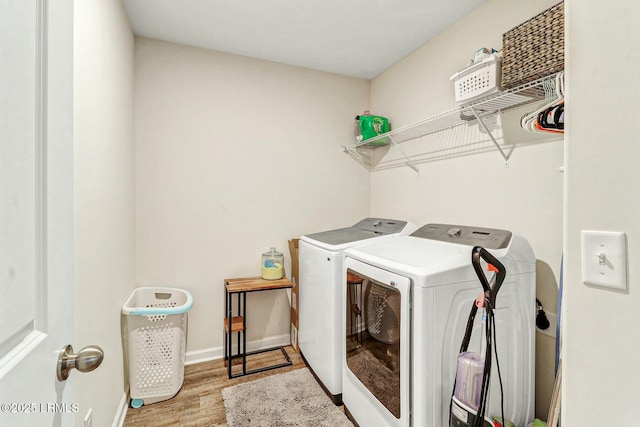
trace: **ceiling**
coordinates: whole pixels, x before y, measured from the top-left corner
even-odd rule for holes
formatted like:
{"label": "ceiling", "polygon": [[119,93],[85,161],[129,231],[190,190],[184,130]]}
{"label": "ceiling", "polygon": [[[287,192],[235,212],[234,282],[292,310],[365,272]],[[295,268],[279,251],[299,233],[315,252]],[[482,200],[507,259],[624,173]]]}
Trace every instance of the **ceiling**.
{"label": "ceiling", "polygon": [[324,0],[320,1],[298,0],[123,0],[133,30],[136,35],[297,66],[363,78],[371,79],[400,60],[479,5],[485,0]]}

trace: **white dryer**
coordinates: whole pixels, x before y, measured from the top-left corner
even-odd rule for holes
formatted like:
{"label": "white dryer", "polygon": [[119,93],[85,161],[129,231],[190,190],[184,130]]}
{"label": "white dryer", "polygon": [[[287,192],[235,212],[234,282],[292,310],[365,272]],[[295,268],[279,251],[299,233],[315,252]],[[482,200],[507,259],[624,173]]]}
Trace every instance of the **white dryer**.
{"label": "white dryer", "polygon": [[406,221],[380,218],[366,218],[349,227],[326,231],[302,236],[299,243],[299,324],[298,341],[301,352],[307,363],[333,400],[337,404],[341,403],[342,383],[341,346],[342,342],[341,325],[342,289],[343,251],[348,248],[373,242],[391,240],[402,235],[407,235],[418,229],[415,225]]}
{"label": "white dryer", "polygon": [[[458,355],[471,308],[483,288],[472,266],[472,251],[475,246],[482,246],[506,268],[506,277],[497,296],[495,311],[496,347],[498,355],[504,391],[500,391],[494,357],[489,391],[488,416],[500,416],[500,398],[503,394],[504,415],[518,427],[523,427],[534,419],[535,320],[535,256],[527,240],[506,230],[428,223],[409,236],[345,250],[343,276],[343,295],[347,293],[346,273],[364,278],[364,321],[359,344],[349,324],[349,316],[343,315],[342,326],[343,401],[349,414],[362,427],[443,427],[449,425],[450,402],[456,373]],[[484,355],[482,317],[478,314],[473,328],[472,341],[468,348]]]}

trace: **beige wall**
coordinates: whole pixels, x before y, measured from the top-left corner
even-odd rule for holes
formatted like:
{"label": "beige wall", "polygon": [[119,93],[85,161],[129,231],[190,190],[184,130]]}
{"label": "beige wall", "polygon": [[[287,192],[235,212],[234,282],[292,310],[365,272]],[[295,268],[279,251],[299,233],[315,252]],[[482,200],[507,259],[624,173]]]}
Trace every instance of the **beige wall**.
{"label": "beige wall", "polygon": [[[191,353],[215,354],[221,346],[222,280],[226,277],[258,273],[259,254],[274,244],[287,255],[286,238],[355,221],[368,214],[404,218],[420,223],[447,221],[509,228],[529,238],[538,257],[538,295],[553,311],[562,245],[562,180],[565,194],[565,291],[563,423],[567,425],[634,425],[639,377],[633,368],[639,348],[627,325],[633,325],[640,307],[635,291],[637,271],[638,205],[638,146],[630,123],[640,90],[632,74],[638,62],[638,35],[633,18],[640,12],[635,2],[624,0],[603,8],[600,2],[567,0],[567,99],[566,174],[557,173],[563,162],[562,144],[557,141],[524,144],[530,136],[517,133],[505,142],[517,144],[506,169],[496,151],[423,164],[420,175],[405,168],[368,174],[338,149],[352,137],[344,121],[365,108],[392,118],[395,127],[456,107],[449,79],[480,46],[499,47],[501,33],[556,1],[492,0],[371,82],[370,101],[368,82],[144,39],[136,40],[136,217],[138,246],[134,257],[132,119],[132,37],[119,2],[76,2],[75,87],[76,330],[74,348],[97,342],[108,354],[102,367],[87,377],[77,375],[79,407],[94,409],[94,425],[109,425],[123,390],[119,321],[120,306],[133,285],[134,258],[138,264],[135,284],[171,284],[191,289],[197,301],[191,317],[189,342]],[[629,257],[629,293],[613,293],[581,284],[580,231],[587,228],[627,232]],[[254,300],[255,320],[250,325],[254,337],[287,334],[285,300],[281,294]],[[550,390],[547,375],[538,378],[537,411],[544,414]],[[539,337],[539,348],[545,348],[537,371],[549,373],[551,344]],[[594,67],[594,53],[606,67]],[[512,123],[517,113],[503,119]],[[470,185],[480,178],[484,185]]]}
{"label": "beige wall", "polygon": [[74,375],[80,410],[76,418],[76,425],[81,425],[88,409],[93,408],[93,426],[109,426],[118,412],[124,390],[123,360],[120,333],[120,308],[133,286],[134,262],[133,123],[133,37],[121,3],[109,0],[75,1],[74,86],[74,143],[75,301],[74,305],[75,325],[74,349],[78,350],[87,345],[96,344],[102,347],[106,357],[100,368],[89,374]]}
{"label": "beige wall", "polygon": [[[408,167],[371,173],[371,214],[375,216],[402,217],[421,225],[431,222],[467,224],[507,229],[527,237],[537,257],[537,295],[549,312],[556,313],[557,292],[562,250],[563,174],[558,170],[563,164],[563,138],[543,139],[518,128],[519,118],[532,107],[502,114],[502,126],[494,134],[511,151],[508,167],[496,149],[483,153],[453,155],[444,160],[433,161],[419,165],[419,175]],[[555,4],[558,0],[489,0],[480,7],[372,81],[371,98],[371,112],[389,117],[396,128],[456,108],[453,86],[449,77],[464,67],[477,49],[483,47],[500,49],[504,32]],[[546,420],[554,378],[555,343],[553,338],[537,333],[536,413]],[[446,150],[467,142],[482,141],[481,147],[492,147],[491,141],[474,126],[444,134],[444,140],[429,140],[429,144],[437,144]]]}
{"label": "beige wall", "polygon": [[[287,240],[312,232],[349,225],[369,214],[369,174],[341,151],[340,147],[352,141],[352,118],[369,105],[369,81],[137,37],[135,58],[136,206],[136,285],[176,286],[192,291],[195,305],[189,315],[188,361],[222,356],[223,279],[260,275],[260,255],[273,246],[285,254],[287,273],[291,270]],[[248,307],[248,340],[257,346],[289,341],[289,308],[286,290],[250,295]]]}
{"label": "beige wall", "polygon": [[[565,251],[566,255],[563,366],[562,424],[569,426],[637,426],[640,376],[637,364],[640,347],[636,332],[640,310],[639,278],[640,198],[640,178],[638,133],[634,125],[640,97],[640,86],[636,77],[640,56],[637,46],[640,42],[637,19],[640,14],[640,4],[631,0],[623,0],[604,4],[591,0],[567,0],[567,38],[569,45],[567,60],[567,74],[566,195]],[[581,275],[581,248],[580,233],[583,229],[626,232],[628,257],[628,292],[614,292],[583,285]]]}

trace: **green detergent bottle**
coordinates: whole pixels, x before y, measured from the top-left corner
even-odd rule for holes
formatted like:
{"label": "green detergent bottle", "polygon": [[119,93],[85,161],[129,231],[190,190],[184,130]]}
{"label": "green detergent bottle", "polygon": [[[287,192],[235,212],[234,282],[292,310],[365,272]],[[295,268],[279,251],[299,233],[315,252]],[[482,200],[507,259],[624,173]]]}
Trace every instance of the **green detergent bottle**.
{"label": "green detergent bottle", "polygon": [[[361,115],[359,118],[359,127],[361,139],[357,139],[364,141],[372,138],[387,132],[389,132],[390,128],[388,119],[382,116],[368,115]],[[371,142],[372,145],[388,145],[390,142],[388,138],[384,138]]]}

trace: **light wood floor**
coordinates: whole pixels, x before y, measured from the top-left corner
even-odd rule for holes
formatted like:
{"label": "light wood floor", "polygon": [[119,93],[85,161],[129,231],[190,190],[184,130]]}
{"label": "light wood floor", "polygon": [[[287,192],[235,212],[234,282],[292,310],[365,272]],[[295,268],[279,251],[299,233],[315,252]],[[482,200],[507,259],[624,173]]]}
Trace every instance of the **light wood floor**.
{"label": "light wood floor", "polygon": [[[227,367],[222,359],[214,361],[185,366],[185,377],[182,389],[174,398],[165,401],[143,406],[137,409],[129,408],[124,423],[124,427],[201,427],[226,426],[225,410],[221,394],[222,389],[244,382],[251,381],[267,376],[305,367],[304,362],[300,354],[295,352],[291,346],[286,346],[286,350],[294,365],[229,380],[227,374]],[[252,369],[285,361],[280,351],[276,351],[252,356],[247,359],[247,368]]]}

